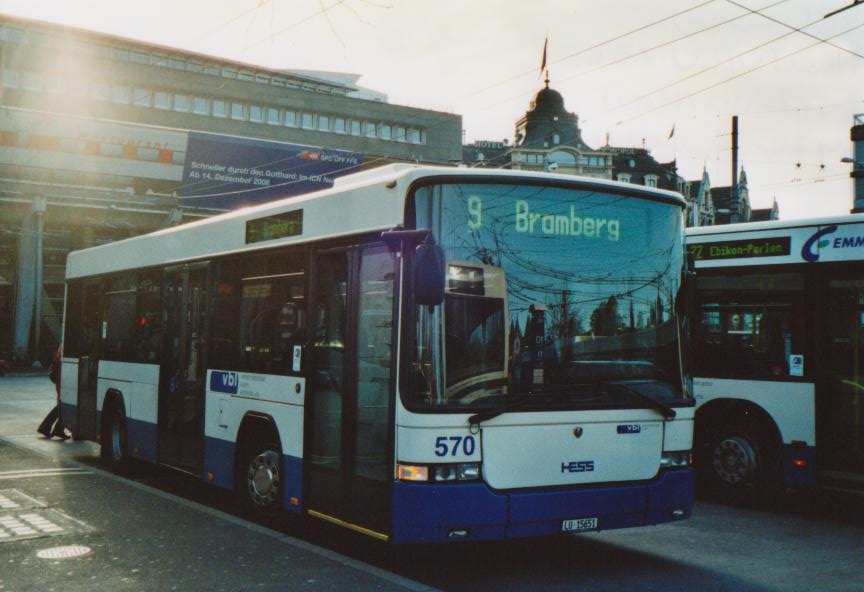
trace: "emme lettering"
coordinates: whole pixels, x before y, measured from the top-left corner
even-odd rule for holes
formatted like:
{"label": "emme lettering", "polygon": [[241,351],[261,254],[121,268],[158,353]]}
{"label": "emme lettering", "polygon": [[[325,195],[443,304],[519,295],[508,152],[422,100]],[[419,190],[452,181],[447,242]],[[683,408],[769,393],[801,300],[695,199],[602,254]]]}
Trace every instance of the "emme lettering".
{"label": "emme lettering", "polygon": [[851,237],[835,238],[833,242],[833,246],[835,249],[860,247],[864,246],[864,236],[858,236],[856,237]]}

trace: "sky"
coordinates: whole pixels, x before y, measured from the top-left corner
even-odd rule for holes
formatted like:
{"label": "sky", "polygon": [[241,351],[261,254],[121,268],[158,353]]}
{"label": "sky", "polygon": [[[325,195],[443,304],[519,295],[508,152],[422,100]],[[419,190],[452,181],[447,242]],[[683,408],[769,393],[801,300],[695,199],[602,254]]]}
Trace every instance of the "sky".
{"label": "sky", "polygon": [[852,207],[851,165],[840,161],[853,153],[849,134],[855,113],[864,113],[864,3],[824,19],[827,13],[853,4],[853,0],[553,0],[153,0],[0,0],[0,13],[64,24],[279,69],[324,70],[360,74],[360,84],[387,94],[391,103],[461,114],[465,141],[513,139],[514,125],[544,82],[539,69],[545,39],[550,85],[564,96],[566,110],[577,113],[583,138],[593,149],[605,145],[607,134],[613,146],[646,147],[659,162],[677,159],[679,174],[696,181],[707,168],[713,187],[731,184],[731,117],[739,116],[739,161],[746,171],[752,208],[770,207],[776,197],[782,219],[844,214]]}

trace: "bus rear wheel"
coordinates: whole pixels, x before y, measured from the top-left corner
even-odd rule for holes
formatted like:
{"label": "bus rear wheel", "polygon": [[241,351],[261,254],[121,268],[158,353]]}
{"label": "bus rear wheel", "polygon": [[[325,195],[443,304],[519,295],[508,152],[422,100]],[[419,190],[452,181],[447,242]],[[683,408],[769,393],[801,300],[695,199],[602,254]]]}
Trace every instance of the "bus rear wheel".
{"label": "bus rear wheel", "polygon": [[697,468],[700,479],[707,493],[732,501],[740,501],[746,498],[757,499],[772,495],[775,491],[780,480],[773,469],[775,465],[773,451],[767,437],[759,435],[756,426],[746,423],[741,425],[725,425],[711,432],[703,442],[701,453]]}
{"label": "bus rear wheel", "polygon": [[721,482],[727,487],[733,488],[742,486],[748,482],[752,482],[759,469],[758,455],[754,443],[747,438],[739,435],[729,435],[715,442],[712,451],[712,469]]}
{"label": "bus rear wheel", "polygon": [[101,458],[111,471],[121,474],[128,466],[126,419],[123,409],[122,404],[115,399],[112,399],[104,416],[100,432]]}

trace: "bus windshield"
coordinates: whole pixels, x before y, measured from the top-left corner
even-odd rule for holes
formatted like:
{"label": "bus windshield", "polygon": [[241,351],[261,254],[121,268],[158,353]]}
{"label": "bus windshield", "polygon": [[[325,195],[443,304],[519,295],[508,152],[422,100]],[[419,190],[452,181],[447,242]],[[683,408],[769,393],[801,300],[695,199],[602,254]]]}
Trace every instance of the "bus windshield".
{"label": "bus windshield", "polygon": [[673,203],[619,194],[606,189],[519,184],[449,183],[421,187],[412,195],[408,211],[416,228],[430,229],[447,254],[446,299],[441,307],[415,306],[407,386],[402,390],[405,403],[411,408],[468,410],[499,407],[524,395],[554,406],[633,404],[632,391],[671,403],[686,396],[688,376],[680,352],[679,296],[683,265],[683,236],[681,208]]}

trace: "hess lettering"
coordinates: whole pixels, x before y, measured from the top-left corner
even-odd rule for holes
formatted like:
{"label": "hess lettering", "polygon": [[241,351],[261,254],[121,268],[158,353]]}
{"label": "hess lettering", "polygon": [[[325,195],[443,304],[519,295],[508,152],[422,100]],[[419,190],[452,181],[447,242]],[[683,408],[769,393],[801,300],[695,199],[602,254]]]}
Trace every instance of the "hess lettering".
{"label": "hess lettering", "polygon": [[563,463],[561,463],[561,473],[569,473],[594,472],[594,461],[589,460],[587,461],[574,461]]}

